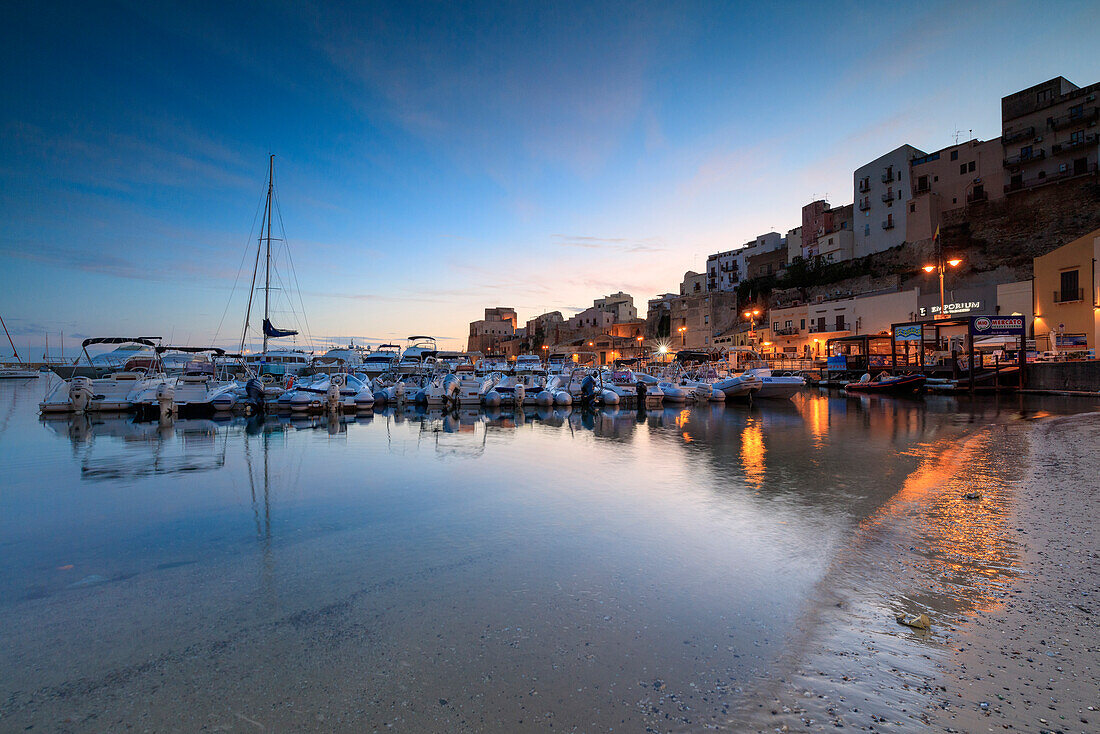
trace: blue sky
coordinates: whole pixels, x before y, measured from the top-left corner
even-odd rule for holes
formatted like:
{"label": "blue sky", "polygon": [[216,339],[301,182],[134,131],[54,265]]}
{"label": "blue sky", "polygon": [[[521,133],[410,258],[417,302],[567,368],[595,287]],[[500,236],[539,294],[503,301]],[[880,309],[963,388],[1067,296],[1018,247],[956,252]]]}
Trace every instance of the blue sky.
{"label": "blue sky", "polygon": [[[627,290],[644,312],[645,299],[675,289],[685,269],[700,269],[708,253],[799,224],[801,204],[826,195],[833,204],[851,203],[852,169],[905,142],[930,151],[952,143],[957,130],[985,139],[999,134],[999,97],[1060,74],[1081,85],[1100,81],[1100,4],[1062,1],[1041,12],[1025,3],[827,4],[823,3],[511,4],[107,3],[7,3],[0,12],[0,221],[0,311],[21,348],[65,333],[69,346],[83,335],[154,334],[193,344],[239,340],[251,267],[249,237],[265,186],[268,153],[275,153],[280,206],[306,319],[291,314],[283,290],[274,321],[307,325],[316,342],[351,337],[375,342],[423,332],[461,340],[484,306],[513,305],[524,319],[548,309],[568,312],[612,291]],[[277,261],[281,285],[292,286],[284,252]]]}

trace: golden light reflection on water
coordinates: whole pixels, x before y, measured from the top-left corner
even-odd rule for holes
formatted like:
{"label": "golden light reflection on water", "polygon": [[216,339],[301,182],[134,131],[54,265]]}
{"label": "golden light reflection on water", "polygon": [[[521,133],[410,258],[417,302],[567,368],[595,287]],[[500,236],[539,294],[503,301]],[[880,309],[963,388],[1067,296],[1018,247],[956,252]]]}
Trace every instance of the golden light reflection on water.
{"label": "golden light reflection on water", "polygon": [[829,398],[824,395],[805,395],[795,404],[808,427],[813,438],[815,448],[820,448],[823,444],[824,438],[828,431],[829,417]]}
{"label": "golden light reflection on water", "polygon": [[758,488],[762,487],[765,471],[765,448],[760,418],[748,418],[742,432],[740,453],[743,472],[745,478],[748,483]]}
{"label": "golden light reflection on water", "polygon": [[[1008,437],[1006,429],[990,429],[946,449],[939,441],[914,447],[911,454],[921,458],[921,467],[907,478],[901,491],[879,512],[866,520],[863,526],[908,527],[916,538],[915,546],[921,557],[915,576],[921,581],[916,591],[908,597],[940,614],[988,611],[1000,606],[1004,587],[1016,579],[1017,552],[1011,533],[1011,490],[1016,463],[1010,459],[1021,451],[1021,437]],[[981,497],[967,499],[968,494],[977,492]]]}

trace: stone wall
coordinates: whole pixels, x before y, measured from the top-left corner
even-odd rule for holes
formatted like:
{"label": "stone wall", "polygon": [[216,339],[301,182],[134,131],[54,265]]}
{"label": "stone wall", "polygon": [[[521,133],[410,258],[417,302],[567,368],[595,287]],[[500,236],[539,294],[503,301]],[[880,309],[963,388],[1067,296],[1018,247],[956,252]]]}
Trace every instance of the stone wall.
{"label": "stone wall", "polygon": [[1032,363],[1027,366],[1027,389],[1063,391],[1077,391],[1100,392],[1100,361],[1090,361],[1039,363]]}

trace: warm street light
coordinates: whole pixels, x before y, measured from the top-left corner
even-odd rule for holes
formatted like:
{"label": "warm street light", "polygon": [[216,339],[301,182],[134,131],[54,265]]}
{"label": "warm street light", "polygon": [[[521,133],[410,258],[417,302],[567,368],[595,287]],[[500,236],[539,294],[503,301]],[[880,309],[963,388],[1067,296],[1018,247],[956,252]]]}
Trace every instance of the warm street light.
{"label": "warm street light", "polygon": [[681,334],[682,340],[682,346],[686,346],[686,336],[687,326],[682,326],[678,328],[678,332]]}
{"label": "warm street light", "polygon": [[755,340],[755,318],[761,314],[761,310],[757,308],[744,311],[743,316],[750,321],[750,346]]}
{"label": "warm street light", "polygon": [[962,259],[956,257],[945,261],[941,248],[937,248],[936,260],[934,264],[925,265],[922,269],[927,273],[932,273],[938,271],[939,279],[940,311],[934,318],[946,318],[945,309],[944,286],[944,275],[948,266],[953,268],[961,265]]}

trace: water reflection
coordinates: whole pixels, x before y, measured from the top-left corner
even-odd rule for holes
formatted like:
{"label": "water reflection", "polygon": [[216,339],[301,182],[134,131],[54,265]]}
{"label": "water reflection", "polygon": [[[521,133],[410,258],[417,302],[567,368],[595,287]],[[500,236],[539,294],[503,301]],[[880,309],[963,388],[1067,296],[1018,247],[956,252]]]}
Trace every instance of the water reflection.
{"label": "water reflection", "polygon": [[[551,409],[439,411],[409,407],[348,416],[276,416],[138,424],[125,417],[35,419],[32,401],[17,402],[0,440],[7,477],[0,499],[0,533],[6,557],[0,568],[0,603],[6,622],[0,646],[0,695],[19,728],[98,714],[129,722],[125,701],[141,700],[148,729],[172,729],[183,716],[203,716],[213,729],[240,724],[214,702],[225,671],[238,671],[233,703],[243,711],[265,711],[268,729],[300,730],[302,710],[370,728],[399,716],[406,731],[458,730],[475,715],[482,730],[543,729],[550,709],[556,728],[637,730],[723,725],[749,681],[767,676],[830,564],[851,552],[856,535],[888,537],[894,526],[911,524],[927,537],[928,553],[948,558],[943,584],[959,587],[966,566],[982,552],[986,568],[1012,565],[997,544],[1001,526],[980,527],[972,506],[945,501],[913,524],[903,514],[937,483],[916,484],[921,468],[941,466],[982,425],[1066,408],[1058,403],[1004,400],[861,400],[808,390],[795,401],[640,411]],[[980,468],[972,476],[995,484],[1000,461],[980,459],[990,446],[957,459]],[[667,720],[658,700],[692,701],[691,724]],[[436,702],[459,697],[469,702],[459,714]],[[388,701],[422,702],[390,710]]]}

